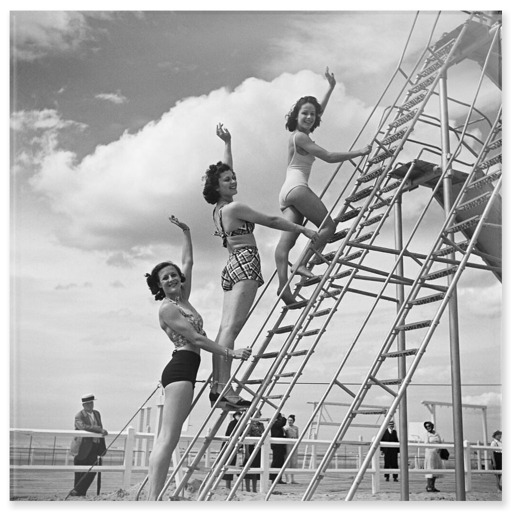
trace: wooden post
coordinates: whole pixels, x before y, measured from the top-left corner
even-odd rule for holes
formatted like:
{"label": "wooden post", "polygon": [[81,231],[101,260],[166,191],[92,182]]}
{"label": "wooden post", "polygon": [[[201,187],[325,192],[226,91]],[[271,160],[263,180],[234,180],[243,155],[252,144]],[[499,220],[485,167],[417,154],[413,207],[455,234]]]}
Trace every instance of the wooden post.
{"label": "wooden post", "polygon": [[133,427],[129,426],[127,430],[127,436],[125,446],[124,466],[123,481],[123,489],[129,489],[131,482],[135,441],[135,430]]}
{"label": "wooden post", "polygon": [[260,481],[260,487],[259,489],[260,493],[265,494],[268,492],[269,486],[269,482],[270,474],[269,470],[270,464],[270,458],[271,446],[270,439],[267,435],[265,438],[261,448],[261,453],[262,471]]}
{"label": "wooden post", "polygon": [[468,441],[466,439],[463,444],[464,446],[464,466],[466,478],[465,479],[465,491],[469,493],[472,489],[472,482],[471,459],[471,447]]}
{"label": "wooden post", "polygon": [[372,458],[372,468],[374,471],[371,478],[372,480],[372,493],[373,495],[377,494],[380,490],[380,450],[376,450]]}

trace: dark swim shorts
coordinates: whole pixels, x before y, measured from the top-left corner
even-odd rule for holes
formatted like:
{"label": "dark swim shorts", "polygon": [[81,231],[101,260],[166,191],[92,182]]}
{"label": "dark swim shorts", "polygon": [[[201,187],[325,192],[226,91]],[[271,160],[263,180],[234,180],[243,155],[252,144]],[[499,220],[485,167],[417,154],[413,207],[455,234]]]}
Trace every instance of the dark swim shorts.
{"label": "dark swim shorts", "polygon": [[189,350],[175,350],[170,361],[163,370],[161,378],[161,383],[164,388],[169,384],[173,382],[184,381],[191,381],[194,387],[196,380],[201,358],[200,358],[199,354]]}

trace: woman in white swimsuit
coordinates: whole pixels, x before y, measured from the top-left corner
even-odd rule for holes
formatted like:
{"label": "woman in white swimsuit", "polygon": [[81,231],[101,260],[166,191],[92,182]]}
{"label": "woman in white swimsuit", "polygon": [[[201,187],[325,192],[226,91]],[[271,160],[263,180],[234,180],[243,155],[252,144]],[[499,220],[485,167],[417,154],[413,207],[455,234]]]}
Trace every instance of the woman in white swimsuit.
{"label": "woman in white swimsuit", "polygon": [[[319,227],[327,216],[327,218],[319,232],[319,241],[311,247],[320,252],[335,232],[335,225],[325,206],[317,195],[309,188],[308,181],[312,166],[316,157],[328,163],[338,163],[368,154],[371,150],[370,145],[358,150],[346,152],[330,152],[319,146],[309,136],[320,123],[322,115],[336,83],[334,76],[327,67],[325,75],[329,83],[329,88],[321,104],[315,97],[306,96],[299,99],[287,116],[286,127],[292,134],[289,140],[288,151],[288,166],[285,180],[279,195],[280,207],[285,218],[300,225],[305,218]],[[288,284],[288,265],[289,253],[297,241],[297,234],[290,232],[283,232],[275,252],[275,258],[279,282],[278,293],[287,305],[296,302]],[[312,273],[305,267],[314,252],[310,251],[302,261],[297,263],[293,269],[298,274],[305,277],[313,277]]]}

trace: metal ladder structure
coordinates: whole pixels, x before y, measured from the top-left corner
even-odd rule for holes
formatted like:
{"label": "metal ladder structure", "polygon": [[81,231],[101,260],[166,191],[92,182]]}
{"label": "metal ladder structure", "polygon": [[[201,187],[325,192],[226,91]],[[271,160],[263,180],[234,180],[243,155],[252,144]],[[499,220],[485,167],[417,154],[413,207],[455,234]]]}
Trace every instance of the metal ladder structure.
{"label": "metal ladder structure", "polygon": [[[299,282],[295,287],[296,304],[282,307],[278,298],[252,342],[253,358],[235,368],[230,381],[253,396],[252,402],[206,475],[198,492],[198,501],[209,500],[229,468],[229,462],[248,434],[251,420],[266,404],[274,411],[246,464],[237,470],[227,500],[231,500],[244,479],[258,450],[270,435],[271,427],[297,385],[343,299],[356,296],[373,299],[354,340],[344,348],[339,365],[318,401],[316,407],[265,497],[270,499],[275,486],[333,389],[346,393],[352,402],[320,464],[314,473],[302,500],[309,500],[328,471],[333,456],[358,415],[384,414],[385,419],[379,431],[378,439],[403,401],[408,385],[447,306],[456,292],[456,285],[464,268],[486,269],[501,274],[501,262],[496,254],[485,256],[484,251],[476,249],[480,234],[498,227],[488,225],[501,187],[501,170],[495,170],[501,161],[501,108],[493,122],[479,112],[475,105],[487,68],[500,37],[500,24],[489,25],[481,13],[470,13],[468,22],[432,45],[430,40],[410,72],[406,74],[401,66],[403,54],[395,72],[363,130],[372,123],[378,126],[372,140],[376,151],[356,164],[347,185],[353,184],[352,191],[341,190],[331,212],[343,201],[341,209],[335,217],[336,225],[351,222],[349,227],[339,229],[329,242],[332,250],[318,256],[326,267],[317,277]],[[456,149],[450,152],[432,143],[432,133],[426,133],[424,139],[411,137],[414,129],[421,133],[424,126],[438,134],[447,122],[431,114],[433,98],[442,97],[448,68],[468,57],[475,48],[487,47],[487,59],[481,60],[482,72],[472,105],[462,104],[467,113],[463,128],[448,128],[458,141]],[[341,379],[341,375],[373,314],[382,303],[395,308],[391,326],[358,392],[354,393]],[[208,423],[219,410],[213,408],[166,482],[160,498],[181,470],[183,476],[172,493],[173,498],[180,496],[228,414],[227,410],[222,411],[212,426]],[[452,187],[454,166],[465,166],[469,169],[454,201],[446,207],[446,218],[428,253],[413,251],[408,247],[429,220],[428,213],[439,198],[438,192]],[[408,241],[392,248],[380,244],[393,216],[400,221],[402,196],[421,186],[422,192],[431,186],[431,193],[413,228]],[[405,332],[417,332],[427,328],[427,333],[418,346],[391,351],[395,339],[405,343]],[[387,90],[403,79],[399,92],[377,123],[373,118]],[[378,445],[375,440],[346,498],[352,499]],[[440,303],[438,310],[427,319],[407,322],[409,315],[414,316],[425,304]],[[390,403],[380,407],[366,405],[374,388],[387,392]],[[489,133],[485,141],[479,141],[468,129],[477,122]],[[396,378],[396,363],[391,372],[386,363],[400,361],[401,375]],[[475,214],[461,222],[457,220],[463,213],[474,210]],[[287,386],[279,395],[274,390],[278,382]],[[474,195],[479,186],[492,187],[482,194]],[[438,279],[449,275],[449,285],[439,284]],[[455,241],[455,236],[469,232],[464,241]],[[475,253],[484,259],[484,264],[474,263]],[[194,461],[187,467],[187,460],[194,449]],[[198,441],[209,428],[206,441]],[[397,287],[401,292],[388,291],[388,287]],[[397,159],[406,156],[407,164]],[[389,257],[381,262],[380,255]],[[403,290],[409,287],[407,298]]]}

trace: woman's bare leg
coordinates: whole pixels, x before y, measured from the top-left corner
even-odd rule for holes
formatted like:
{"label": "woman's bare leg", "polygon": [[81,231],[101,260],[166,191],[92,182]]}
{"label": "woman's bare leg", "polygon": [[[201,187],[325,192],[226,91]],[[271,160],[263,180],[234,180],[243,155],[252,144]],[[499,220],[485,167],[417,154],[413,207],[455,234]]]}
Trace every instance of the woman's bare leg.
{"label": "woman's bare leg", "polygon": [[[258,288],[258,283],[253,280],[244,280],[236,283],[231,291],[224,292],[224,299],[221,323],[216,342],[223,347],[233,349],[235,341],[242,328],[246,321],[249,312],[253,304]],[[219,393],[228,381],[231,375],[231,358],[226,359],[224,356],[217,355],[213,355],[213,380],[216,385],[217,389],[212,388],[212,391]],[[226,397],[236,397],[234,391],[231,393],[227,392]]]}
{"label": "woman's bare leg", "polygon": [[172,454],[176,447],[180,438],[182,426],[190,411],[193,397],[193,386],[191,382],[187,381],[181,381],[172,383],[166,386],[161,429],[158,435],[149,460],[149,488],[148,501],[156,501],[165,483],[169,469]]}

